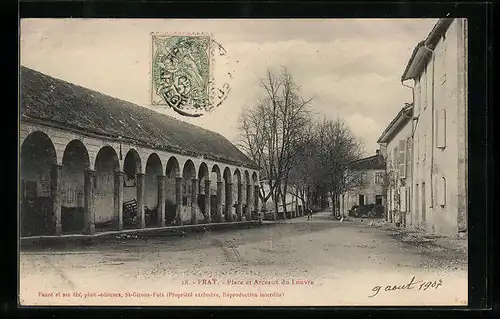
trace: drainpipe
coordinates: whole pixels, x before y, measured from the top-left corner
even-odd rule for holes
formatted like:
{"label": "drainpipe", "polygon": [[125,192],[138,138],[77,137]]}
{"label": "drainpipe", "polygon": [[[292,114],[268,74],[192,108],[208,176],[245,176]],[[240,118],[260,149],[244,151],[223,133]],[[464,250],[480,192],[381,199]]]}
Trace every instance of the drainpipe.
{"label": "drainpipe", "polygon": [[434,205],[434,189],[433,185],[434,179],[433,181],[434,161],[434,125],[435,120],[434,107],[435,109],[434,101],[435,69],[435,64],[434,66],[435,58],[435,51],[427,47],[427,44],[424,44],[423,48],[431,53],[432,70],[431,93],[431,100],[432,104],[431,111],[431,153],[431,162],[430,166],[431,168],[430,177],[431,203],[431,207],[435,206]]}

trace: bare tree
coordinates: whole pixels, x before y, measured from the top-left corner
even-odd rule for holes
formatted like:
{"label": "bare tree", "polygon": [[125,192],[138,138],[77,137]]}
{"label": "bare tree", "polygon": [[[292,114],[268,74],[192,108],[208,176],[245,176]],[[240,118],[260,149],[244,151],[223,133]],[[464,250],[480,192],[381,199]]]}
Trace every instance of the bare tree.
{"label": "bare tree", "polygon": [[297,198],[301,200],[302,207],[306,208],[310,208],[310,193],[315,184],[321,177],[318,170],[317,160],[315,156],[317,151],[315,146],[316,140],[315,123],[310,122],[305,128],[301,137],[294,146],[296,155],[293,159],[291,168],[289,174],[289,182],[293,187],[289,193]]}
{"label": "bare tree", "polygon": [[300,88],[294,81],[289,71],[285,68],[279,73],[268,70],[266,77],[260,78],[260,85],[263,90],[263,97],[253,106],[245,108],[240,118],[239,128],[240,132],[240,145],[247,155],[262,168],[261,176],[269,182],[269,193],[265,192],[264,184],[261,184],[260,197],[265,204],[271,196],[275,206],[274,219],[279,208],[279,198],[281,200],[286,214],[286,197],[289,174],[293,166],[294,159],[297,154],[295,146],[310,119],[309,106],[312,98],[304,99],[300,96]]}
{"label": "bare tree", "polygon": [[328,194],[331,198],[334,210],[332,214],[335,214],[340,195],[359,184],[359,180],[356,176],[355,172],[349,170],[349,164],[355,160],[359,159],[363,153],[363,148],[362,144],[354,135],[349,127],[341,118],[334,120],[329,120],[325,119],[318,124],[317,133],[317,157],[323,181],[320,185],[328,190]]}

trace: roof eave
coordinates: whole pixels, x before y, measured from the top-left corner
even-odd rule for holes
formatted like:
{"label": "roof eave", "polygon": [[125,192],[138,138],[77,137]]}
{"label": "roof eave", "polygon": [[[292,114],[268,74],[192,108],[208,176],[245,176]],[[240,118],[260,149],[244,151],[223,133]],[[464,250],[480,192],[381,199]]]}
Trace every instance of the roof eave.
{"label": "roof eave", "polygon": [[395,118],[384,131],[377,141],[378,144],[385,144],[390,142],[395,134],[399,131],[401,127],[407,123],[412,118],[413,105],[404,108],[399,112]]}
{"label": "roof eave", "polygon": [[401,77],[401,81],[404,82],[404,81],[417,78],[420,74],[422,70],[421,66],[423,65],[422,62],[426,59],[430,52],[426,47],[428,47],[432,50],[441,36],[445,33],[453,21],[453,18],[443,18],[439,19],[425,40],[419,42],[415,48],[403,74]]}
{"label": "roof eave", "polygon": [[424,41],[421,41],[414,50],[414,53],[410,59],[402,76],[401,77],[401,83],[408,80],[417,78],[420,72],[420,67],[424,61],[430,53],[425,47]]}

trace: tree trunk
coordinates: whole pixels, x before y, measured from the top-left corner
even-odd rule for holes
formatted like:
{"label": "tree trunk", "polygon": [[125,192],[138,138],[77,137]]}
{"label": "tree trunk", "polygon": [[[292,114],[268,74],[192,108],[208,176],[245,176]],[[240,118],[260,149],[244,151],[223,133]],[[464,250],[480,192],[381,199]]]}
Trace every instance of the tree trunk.
{"label": "tree trunk", "polygon": [[279,211],[279,196],[278,189],[276,186],[275,189],[273,193],[274,195],[273,201],[275,206],[275,210],[274,210],[272,219],[275,220],[276,220],[277,215]]}
{"label": "tree trunk", "polygon": [[[287,212],[286,198],[287,184],[286,181],[284,187],[282,191],[280,191],[281,199],[282,199],[283,209],[285,217],[287,216]],[[281,187],[280,188],[281,190]]]}
{"label": "tree trunk", "polygon": [[337,195],[334,193],[333,192],[331,196],[332,200],[332,212],[333,216],[336,216],[336,203]]}
{"label": "tree trunk", "polygon": [[341,210],[342,214],[345,218],[346,215],[345,206],[345,194],[342,194],[342,205]]}

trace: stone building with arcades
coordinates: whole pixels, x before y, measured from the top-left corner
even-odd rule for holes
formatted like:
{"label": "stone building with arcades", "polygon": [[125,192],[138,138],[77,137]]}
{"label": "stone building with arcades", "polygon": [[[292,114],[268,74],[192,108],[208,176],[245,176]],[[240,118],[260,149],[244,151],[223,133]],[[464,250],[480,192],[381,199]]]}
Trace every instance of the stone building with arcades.
{"label": "stone building with arcades", "polygon": [[229,221],[240,221],[257,219],[259,208],[259,168],[233,144],[220,135],[151,110],[47,75],[25,67],[20,68],[20,132],[19,149],[20,161],[19,218],[21,237],[72,234],[93,234],[103,231]]}

